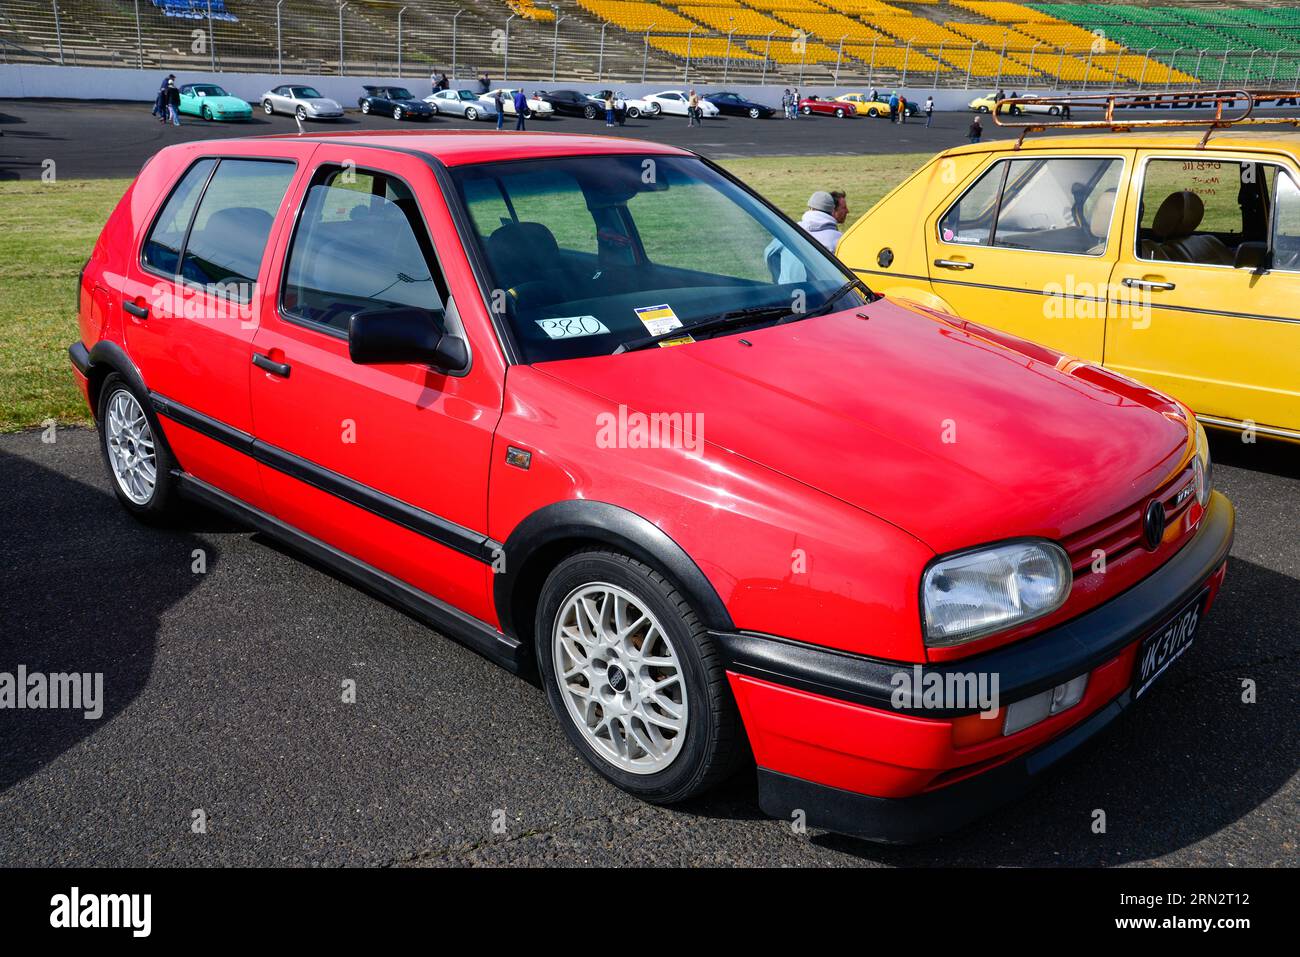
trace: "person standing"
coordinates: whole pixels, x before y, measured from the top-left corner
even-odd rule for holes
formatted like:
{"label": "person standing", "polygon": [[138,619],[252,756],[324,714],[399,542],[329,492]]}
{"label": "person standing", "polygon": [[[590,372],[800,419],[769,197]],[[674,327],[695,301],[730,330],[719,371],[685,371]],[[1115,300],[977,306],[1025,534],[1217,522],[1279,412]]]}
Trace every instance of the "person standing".
{"label": "person standing", "polygon": [[982,137],[983,129],[979,116],[976,114],[969,128],[967,137],[970,143],[975,144],[979,143]]}
{"label": "person standing", "polygon": [[928,96],[924,106],[924,110],[926,117],[925,128],[930,128],[932,124],[932,117],[934,109],[934,105],[933,96]]}
{"label": "person standing", "polygon": [[179,115],[180,95],[174,77],[169,77],[166,89],[167,117],[173,126],[181,126]]}
{"label": "person standing", "polygon": [[525,121],[528,110],[527,98],[522,89],[516,89],[512,95],[512,104],[515,110],[517,119],[515,129],[517,131],[522,131],[526,129],[526,125]]}
{"label": "person standing", "polygon": [[626,124],[627,110],[626,100],[620,95],[614,95],[613,103],[614,107],[615,122],[620,128]]}
{"label": "person standing", "polygon": [[800,227],[828,250],[834,252],[840,238],[837,220],[835,214],[837,203],[831,193],[819,190],[813,193],[808,202],[808,207],[798,223]]}
{"label": "person standing", "polygon": [[606,127],[611,128],[615,126],[615,99],[612,91],[607,93],[604,103]]}
{"label": "person standing", "polygon": [[799,116],[799,105],[801,98],[799,89],[797,87],[792,90],[791,118],[796,120]]}
{"label": "person standing", "polygon": [[505,101],[500,89],[493,94],[492,101],[496,111],[496,129],[501,130],[504,126],[504,109]]}
{"label": "person standing", "polygon": [[169,81],[174,80],[174,74],[167,74],[162,81],[156,95],[153,108],[152,115],[158,118],[160,123],[167,123],[167,115],[166,102],[167,96],[166,92]]}
{"label": "person standing", "polygon": [[907,108],[908,104],[904,94],[900,94],[899,97],[898,120],[900,124],[906,124]]}
{"label": "person standing", "polygon": [[896,123],[897,119],[899,100],[898,93],[895,91],[891,93],[888,101],[889,111],[889,116],[891,123]]}
{"label": "person standing", "polygon": [[791,119],[791,92],[789,88],[785,88],[782,95],[781,102],[783,117],[787,119]]}
{"label": "person standing", "polygon": [[483,71],[479,77],[480,93],[485,94],[490,91],[490,82],[489,77],[486,71]]}
{"label": "person standing", "polygon": [[690,89],[687,102],[688,122],[688,127],[699,125],[700,101],[698,94],[694,89]]}

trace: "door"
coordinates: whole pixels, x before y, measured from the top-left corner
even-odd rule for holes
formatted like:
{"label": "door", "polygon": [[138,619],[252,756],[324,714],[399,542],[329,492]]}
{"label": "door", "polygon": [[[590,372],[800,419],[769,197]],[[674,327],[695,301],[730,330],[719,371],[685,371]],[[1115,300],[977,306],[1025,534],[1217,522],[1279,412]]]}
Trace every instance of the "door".
{"label": "door", "polygon": [[1188,151],[1183,154],[1151,151],[1141,156],[1142,175],[1134,179],[1129,200],[1136,223],[1128,232],[1116,274],[1117,288],[1130,288],[1145,308],[1135,308],[1133,320],[1108,325],[1105,364],[1175,395],[1211,421],[1246,422],[1300,436],[1300,188],[1295,166],[1276,156]]}
{"label": "door", "polygon": [[1118,226],[1117,191],[1132,160],[1132,150],[1092,156],[1036,150],[1023,156],[996,158],[981,170],[955,202],[934,212],[926,225],[932,287],[959,315],[1084,359],[1101,361],[1104,337],[1107,288],[1116,254]]}
{"label": "door", "polygon": [[195,414],[238,432],[251,431],[248,352],[261,315],[259,291],[266,281],[264,251],[282,217],[288,217],[285,200],[297,168],[288,148],[269,146],[260,153],[283,153],[279,159],[228,156],[197,159],[182,175],[143,236],[139,258],[133,258],[122,274],[122,300],[126,346],[150,390],[171,408],[162,427],[183,469],[251,503],[261,501],[261,486],[252,460],[196,428]]}
{"label": "door", "polygon": [[460,320],[439,261],[460,246],[431,170],[421,159],[331,143],[319,148],[294,229],[285,231],[279,297],[270,292],[253,346],[252,403],[262,476],[274,514],[287,523],[481,619],[496,622],[490,599],[490,558],[485,555],[488,476],[492,437],[502,406],[502,373],[481,348],[463,374],[446,374],[420,364],[360,365],[350,359],[347,328],[352,314],[369,309],[402,306],[447,314],[445,328],[456,332]]}

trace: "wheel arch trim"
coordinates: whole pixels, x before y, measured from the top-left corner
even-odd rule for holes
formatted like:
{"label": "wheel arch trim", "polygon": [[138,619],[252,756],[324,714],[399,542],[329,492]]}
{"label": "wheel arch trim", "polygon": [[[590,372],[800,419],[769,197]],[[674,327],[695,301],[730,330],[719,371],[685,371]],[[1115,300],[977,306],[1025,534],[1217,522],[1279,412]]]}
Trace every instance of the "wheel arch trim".
{"label": "wheel arch trim", "polygon": [[714,587],[688,553],[657,525],[637,513],[611,503],[583,500],[568,500],[547,505],[531,513],[516,526],[501,547],[505,565],[494,575],[493,596],[499,621],[504,632],[517,637],[531,632],[532,621],[516,621],[520,603],[534,602],[550,569],[534,561],[566,543],[590,542],[615,549],[652,566],[668,577],[685,595],[705,626],[725,630],[732,627],[730,614]]}

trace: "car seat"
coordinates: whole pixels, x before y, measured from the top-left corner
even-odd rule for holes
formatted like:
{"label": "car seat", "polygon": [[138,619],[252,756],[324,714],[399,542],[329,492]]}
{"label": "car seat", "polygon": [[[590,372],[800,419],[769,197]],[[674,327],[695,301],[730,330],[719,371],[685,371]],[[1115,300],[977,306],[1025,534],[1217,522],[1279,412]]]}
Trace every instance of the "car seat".
{"label": "car seat", "polygon": [[1195,234],[1204,217],[1204,203],[1199,195],[1189,189],[1169,194],[1162,203],[1154,218],[1151,230],[1163,255],[1149,257],[1188,263],[1230,265],[1234,264],[1234,257],[1230,249],[1212,234]]}

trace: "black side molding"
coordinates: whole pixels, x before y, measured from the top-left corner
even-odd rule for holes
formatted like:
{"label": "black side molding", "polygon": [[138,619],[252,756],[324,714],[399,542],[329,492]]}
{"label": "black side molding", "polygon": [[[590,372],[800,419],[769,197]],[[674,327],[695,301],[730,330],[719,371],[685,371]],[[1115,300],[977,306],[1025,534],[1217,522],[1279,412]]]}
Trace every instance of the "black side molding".
{"label": "black side molding", "polygon": [[530,659],[519,642],[460,610],[281,521],[186,473],[175,473],[181,494],[237,521],[282,542],[392,604],[515,673],[527,672]]}
{"label": "black side molding", "polygon": [[[1160,568],[1127,591],[1084,614],[1023,641],[986,653],[946,664],[919,665],[924,676],[934,674],[946,682],[946,675],[997,674],[1000,701],[1010,703],[1060,684],[1112,658],[1191,598],[1228,557],[1234,534],[1235,512],[1227,498],[1215,491],[1194,537]],[[877,708],[938,718],[977,713],[978,707],[951,709],[893,707],[894,676],[918,667],[913,663],[880,660],[764,634],[715,630],[712,635],[732,671],[833,698]]]}
{"label": "black side molding", "polygon": [[250,456],[259,462],[479,561],[490,565],[501,547],[484,535],[379,491],[287,451],[259,440],[253,436],[159,394],[153,392],[150,397],[154,408],[158,414]]}
{"label": "black side molding", "polygon": [[83,376],[89,374],[91,362],[89,352],[82,342],[78,341],[70,346],[68,350],[70,360],[72,364]]}

